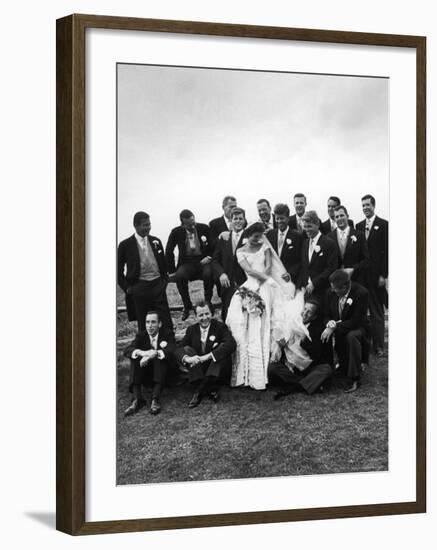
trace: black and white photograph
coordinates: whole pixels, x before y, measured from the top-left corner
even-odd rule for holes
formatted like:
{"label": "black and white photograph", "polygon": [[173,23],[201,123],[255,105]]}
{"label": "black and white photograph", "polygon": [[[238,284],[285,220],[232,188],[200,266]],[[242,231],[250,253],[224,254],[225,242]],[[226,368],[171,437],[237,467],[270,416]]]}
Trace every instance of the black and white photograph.
{"label": "black and white photograph", "polygon": [[389,79],[380,77],[117,63],[117,293],[116,297],[117,393],[117,485],[224,480],[387,471],[389,467],[388,445],[389,325]]}

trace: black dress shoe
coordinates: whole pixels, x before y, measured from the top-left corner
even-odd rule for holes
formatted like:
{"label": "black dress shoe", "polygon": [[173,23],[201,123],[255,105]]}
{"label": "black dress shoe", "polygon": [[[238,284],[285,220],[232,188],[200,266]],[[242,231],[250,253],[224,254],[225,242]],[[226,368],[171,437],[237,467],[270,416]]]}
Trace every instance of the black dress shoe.
{"label": "black dress shoe", "polygon": [[194,393],[190,402],[189,403],[188,407],[190,408],[194,408],[198,406],[201,402],[201,396],[198,392]]}
{"label": "black dress shoe", "polygon": [[161,409],[161,406],[159,401],[157,398],[153,398],[151,403],[150,412],[152,415],[156,415],[160,413]]}
{"label": "black dress shoe", "polygon": [[146,401],[143,399],[134,399],[131,404],[124,412],[124,416],[129,416],[135,414],[142,408],[146,406]]}
{"label": "black dress shoe", "polygon": [[217,391],[211,391],[209,394],[209,398],[215,403],[217,403],[219,400],[220,399],[219,394]]}
{"label": "black dress shoe", "polygon": [[182,321],[184,321],[189,317],[190,313],[190,309],[188,308],[184,308],[182,314]]}
{"label": "black dress shoe", "polygon": [[361,384],[359,380],[353,380],[351,384],[347,386],[344,390],[345,393],[352,393],[356,391],[357,391]]}
{"label": "black dress shoe", "polygon": [[278,392],[274,395],[274,400],[278,400],[291,394],[293,390],[289,389],[285,389]]}

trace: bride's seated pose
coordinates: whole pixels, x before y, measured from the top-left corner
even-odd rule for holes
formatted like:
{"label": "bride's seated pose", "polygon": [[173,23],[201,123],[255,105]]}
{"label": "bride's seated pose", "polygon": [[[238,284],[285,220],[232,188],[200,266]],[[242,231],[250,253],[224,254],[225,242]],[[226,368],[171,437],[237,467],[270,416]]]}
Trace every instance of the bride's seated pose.
{"label": "bride's seated pose", "polygon": [[298,343],[307,333],[301,315],[304,303],[303,291],[297,291],[288,274],[269,242],[264,236],[264,225],[258,222],[251,225],[246,231],[247,243],[237,250],[237,258],[240,265],[247,275],[247,279],[238,289],[231,300],[226,321],[237,343],[237,348],[233,358],[231,386],[249,386],[255,389],[264,390],[268,381],[267,372],[269,362],[279,360],[284,349],[287,361],[305,368],[311,362],[311,358],[304,356]]}

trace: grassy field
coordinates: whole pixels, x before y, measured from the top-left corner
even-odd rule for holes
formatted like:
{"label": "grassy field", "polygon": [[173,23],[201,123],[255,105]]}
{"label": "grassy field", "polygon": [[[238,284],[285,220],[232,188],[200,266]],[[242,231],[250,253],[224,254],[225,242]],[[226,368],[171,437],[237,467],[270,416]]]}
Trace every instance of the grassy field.
{"label": "grassy field", "polygon": [[[298,393],[279,401],[273,401],[274,388],[263,391],[254,391],[247,388],[221,388],[221,399],[217,404],[205,399],[196,409],[188,409],[187,405],[193,393],[188,385],[166,388],[162,396],[162,413],[156,416],[150,415],[148,408],[142,409],[137,415],[125,418],[123,414],[131,399],[128,389],[129,361],[121,355],[128,338],[133,336],[136,324],[127,322],[124,314],[119,314],[118,375],[117,484],[121,484],[266,477],[351,472],[380,471],[388,469],[388,443],[387,358],[374,359],[364,374],[360,390],[352,394],[344,394],[340,382],[335,380],[328,392],[311,396]],[[177,338],[194,318],[182,323],[180,319],[181,312],[174,313]],[[172,283],[167,290],[172,304],[180,300]],[[200,294],[199,284],[192,284],[193,294]],[[150,391],[145,396],[150,404]]]}

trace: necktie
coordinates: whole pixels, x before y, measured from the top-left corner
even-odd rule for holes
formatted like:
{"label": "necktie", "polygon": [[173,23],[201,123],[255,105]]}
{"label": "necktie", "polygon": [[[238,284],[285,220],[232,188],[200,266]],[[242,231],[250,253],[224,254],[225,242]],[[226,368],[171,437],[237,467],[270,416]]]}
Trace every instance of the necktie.
{"label": "necktie", "polygon": [[141,246],[142,246],[143,251],[147,257],[147,250],[148,252],[147,243],[147,237],[143,237],[142,240]]}
{"label": "necktie", "polygon": [[366,223],[365,234],[366,240],[368,239],[371,227],[371,225],[369,221],[367,222]]}
{"label": "necktie", "polygon": [[284,237],[285,239],[284,233],[280,232],[279,231],[278,248],[278,254],[280,255],[282,251],[282,249],[284,242]]}
{"label": "necktie", "polygon": [[201,335],[201,350],[202,354],[204,354],[206,349],[206,336],[208,335],[204,333],[206,332],[202,332]]}
{"label": "necktie", "polygon": [[346,246],[346,235],[345,231],[340,231],[340,246],[341,256],[344,257],[345,250]]}
{"label": "necktie", "polygon": [[312,239],[310,239],[309,250],[309,258],[310,262],[313,254],[314,248],[314,240]]}
{"label": "necktie", "polygon": [[339,311],[339,318],[341,318],[346,298],[346,296],[343,296],[343,297],[339,299],[338,307]]}

